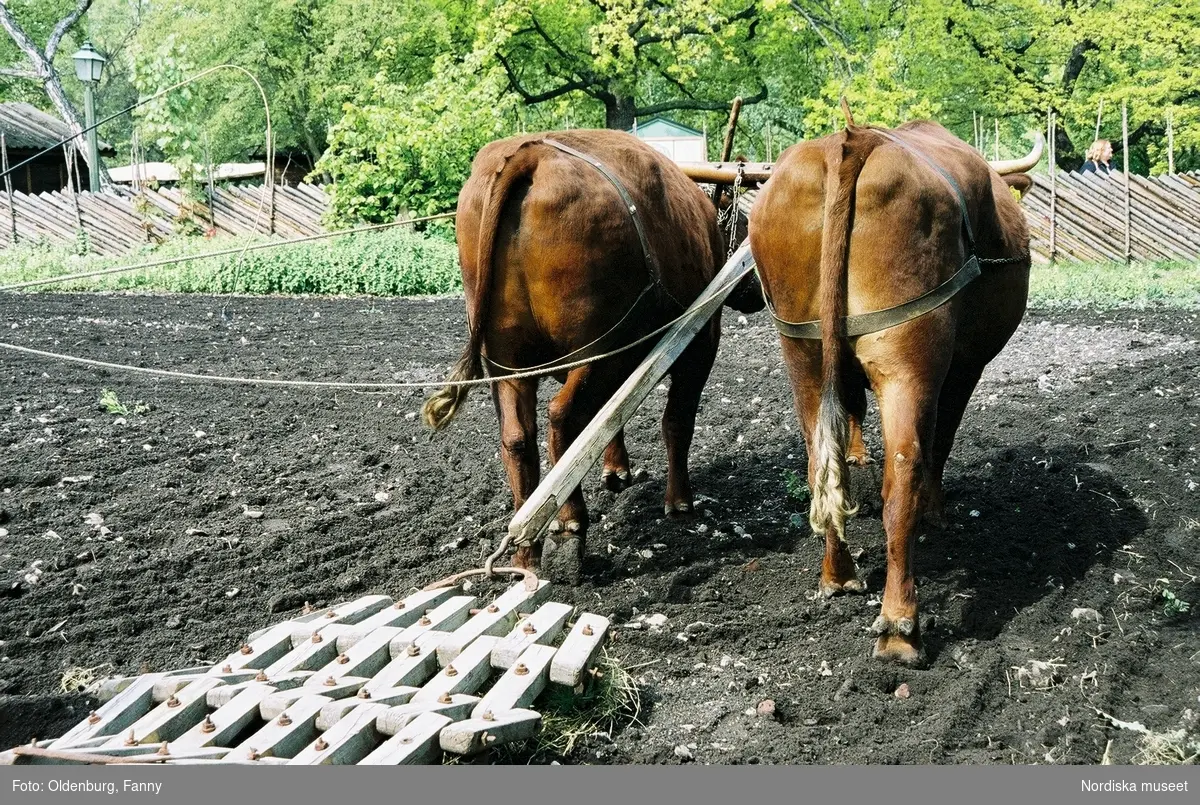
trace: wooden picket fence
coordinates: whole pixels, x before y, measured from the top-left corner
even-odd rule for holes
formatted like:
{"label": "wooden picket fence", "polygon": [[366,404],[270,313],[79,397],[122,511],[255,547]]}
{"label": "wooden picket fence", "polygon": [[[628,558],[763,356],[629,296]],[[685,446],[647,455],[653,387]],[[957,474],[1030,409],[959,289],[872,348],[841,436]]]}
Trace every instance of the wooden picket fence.
{"label": "wooden picket fence", "polygon": [[105,255],[123,255],[145,245],[167,240],[186,226],[214,234],[274,234],[283,237],[299,237],[324,232],[321,220],[330,200],[322,188],[303,185],[266,187],[262,185],[217,187],[209,203],[188,202],[177,188],[136,189],[120,186],[98,193],[62,191],[29,194],[13,191],[10,198],[0,186],[0,251],[16,242],[41,242],[78,243],[84,232],[90,252]]}
{"label": "wooden picket fence", "polygon": [[[1123,174],[1070,173],[1059,171],[1056,178],[1054,213],[1054,258],[1059,261],[1102,262],[1125,262],[1125,182]],[[1156,261],[1173,260],[1189,261],[1200,259],[1200,172],[1148,177],[1130,175],[1129,257],[1134,260]],[[1051,183],[1048,175],[1032,174],[1035,184],[1021,201],[1030,227],[1031,248],[1035,261],[1047,262],[1051,255]]]}

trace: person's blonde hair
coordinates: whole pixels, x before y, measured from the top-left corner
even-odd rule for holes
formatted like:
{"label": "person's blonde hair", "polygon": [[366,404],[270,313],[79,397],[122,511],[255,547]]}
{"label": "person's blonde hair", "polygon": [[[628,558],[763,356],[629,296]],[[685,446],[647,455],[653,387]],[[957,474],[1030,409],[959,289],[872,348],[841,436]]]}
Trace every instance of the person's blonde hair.
{"label": "person's blonde hair", "polygon": [[1086,160],[1099,164],[1111,160],[1112,152],[1112,145],[1110,141],[1105,139],[1097,139],[1092,144],[1087,151],[1085,156]]}

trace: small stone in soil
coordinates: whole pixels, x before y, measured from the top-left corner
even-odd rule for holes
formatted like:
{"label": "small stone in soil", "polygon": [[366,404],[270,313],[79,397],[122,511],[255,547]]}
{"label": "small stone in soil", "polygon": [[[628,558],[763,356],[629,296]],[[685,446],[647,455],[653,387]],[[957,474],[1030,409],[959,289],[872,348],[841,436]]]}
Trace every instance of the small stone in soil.
{"label": "small stone in soil", "polygon": [[682,760],[691,760],[695,758],[691,750],[686,746],[681,744],[675,746],[673,751],[674,755]]}
{"label": "small stone in soil", "polygon": [[764,717],[774,718],[776,711],[776,705],[773,699],[765,699],[757,705],[756,710],[757,716]]}
{"label": "small stone in soil", "polygon": [[907,683],[901,683],[894,692],[895,697],[899,699],[908,699],[911,695],[910,689]]}

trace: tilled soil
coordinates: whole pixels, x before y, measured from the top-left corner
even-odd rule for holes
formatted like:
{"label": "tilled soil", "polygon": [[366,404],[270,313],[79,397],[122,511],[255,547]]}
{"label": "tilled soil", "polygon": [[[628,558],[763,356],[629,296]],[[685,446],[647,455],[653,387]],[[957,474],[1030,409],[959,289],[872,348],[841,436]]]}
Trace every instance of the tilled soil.
{"label": "tilled soil", "polygon": [[[661,513],[665,460],[658,424],[666,394],[659,388],[628,428],[630,452],[646,478],[618,495],[602,490],[596,473],[585,487],[594,522],[580,587],[556,586],[552,598],[612,616],[620,627],[611,649],[641,683],[644,708],[636,724],[580,742],[568,758],[534,755],[534,761],[673,763],[1097,763],[1107,750],[1117,764],[1139,759],[1139,733],[1116,728],[1102,713],[1160,732],[1196,728],[1200,674],[1197,620],[1200,526],[1200,356],[1197,314],[1183,311],[1034,312],[989,369],[968,410],[947,474],[949,528],[925,533],[918,548],[918,585],[930,666],[920,671],[877,663],[868,633],[884,578],[877,466],[855,472],[865,503],[849,529],[868,594],[814,601],[822,544],[810,535],[793,471],[803,478],[805,461],[776,337],[766,318],[725,316],[721,350],[701,408],[691,464],[699,511],[692,520],[666,520]],[[511,514],[490,394],[476,390],[459,420],[432,440],[419,419],[422,391],[388,393],[205,384],[92,369],[4,352],[0,357],[0,747],[61,733],[85,715],[92,702],[61,687],[80,667],[111,675],[184,667],[220,658],[252,631],[315,606],[372,593],[400,595],[437,578],[476,566]],[[461,349],[465,325],[462,298],[411,300],[232,298],[49,294],[0,297],[0,340],[109,361],[205,373],[318,380],[410,380],[440,377]],[[114,393],[129,413],[108,413],[97,404],[104,388]],[[866,438],[877,458],[881,445],[873,418]]]}

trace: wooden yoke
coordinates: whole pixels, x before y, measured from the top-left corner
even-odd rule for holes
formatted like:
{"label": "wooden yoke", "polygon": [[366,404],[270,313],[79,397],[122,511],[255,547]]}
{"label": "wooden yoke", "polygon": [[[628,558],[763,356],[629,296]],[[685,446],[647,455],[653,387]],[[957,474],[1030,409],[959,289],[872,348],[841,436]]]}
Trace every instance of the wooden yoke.
{"label": "wooden yoke", "polygon": [[767,181],[772,174],[774,163],[698,162],[682,162],[678,164],[685,174],[695,182],[705,184],[732,185],[736,179],[738,166],[741,165],[743,172],[741,186],[746,187],[757,186]]}

